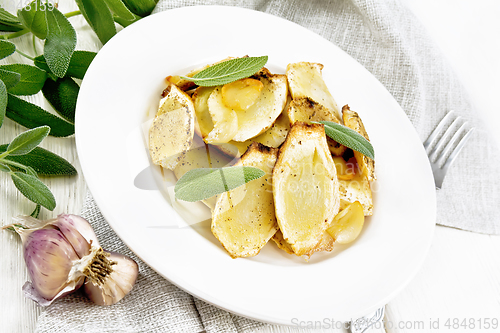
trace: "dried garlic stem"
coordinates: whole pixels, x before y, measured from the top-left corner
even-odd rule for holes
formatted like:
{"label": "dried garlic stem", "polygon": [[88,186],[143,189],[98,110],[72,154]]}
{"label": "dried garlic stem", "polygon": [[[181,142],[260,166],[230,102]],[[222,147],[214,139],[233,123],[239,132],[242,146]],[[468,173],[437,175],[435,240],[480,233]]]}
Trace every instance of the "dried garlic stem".
{"label": "dried garlic stem", "polygon": [[96,284],[101,286],[105,284],[106,279],[113,271],[112,266],[117,264],[117,262],[109,260],[108,258],[110,254],[106,252],[100,247],[96,252],[92,260],[89,265],[87,265],[83,271],[83,274],[86,276]]}

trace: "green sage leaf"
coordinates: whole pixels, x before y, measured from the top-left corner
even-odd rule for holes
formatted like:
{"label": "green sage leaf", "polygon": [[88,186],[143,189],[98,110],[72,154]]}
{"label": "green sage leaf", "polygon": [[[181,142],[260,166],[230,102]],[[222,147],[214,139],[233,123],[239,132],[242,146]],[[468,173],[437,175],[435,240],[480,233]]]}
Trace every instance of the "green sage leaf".
{"label": "green sage leaf", "polygon": [[31,217],[38,218],[41,208],[41,205],[37,204],[34,210],[30,215]]}
{"label": "green sage leaf", "polygon": [[28,153],[41,143],[45,137],[49,134],[50,130],[50,126],[42,126],[24,132],[15,137],[12,141],[7,148],[7,153],[12,156],[19,155],[23,155]]}
{"label": "green sage leaf", "polygon": [[123,0],[123,1],[128,8],[134,13],[139,16],[144,17],[150,14],[156,5],[157,1],[159,0]]}
{"label": "green sage leaf", "polygon": [[108,6],[112,13],[121,18],[127,21],[132,21],[136,19],[136,15],[133,14],[121,0],[104,0],[104,1]]}
{"label": "green sage leaf", "polygon": [[7,24],[5,25],[15,24],[19,24],[20,22],[17,17],[7,11],[0,6],[0,23]]}
{"label": "green sage leaf", "polygon": [[38,106],[23,100],[13,95],[9,94],[7,108],[6,116],[11,119],[28,128],[33,128],[45,125],[50,126],[51,129],[49,135],[60,137],[68,136],[74,134],[74,125],[44,110]]}
{"label": "green sage leaf", "polygon": [[44,207],[52,211],[55,208],[56,204],[55,198],[47,186],[36,177],[32,175],[27,174],[20,172],[12,172],[11,175],[12,180],[17,189],[27,198],[31,201]]}
{"label": "green sage leaf", "polygon": [[41,39],[45,39],[47,36],[47,22],[45,14],[45,11],[47,11],[46,5],[41,3],[41,0],[35,0],[23,8],[17,11],[17,15],[21,23],[27,28],[36,36]]}
{"label": "green sage leaf", "polygon": [[11,170],[7,165],[0,163],[0,171],[9,173]]}
{"label": "green sage leaf", "polygon": [[[33,168],[39,176],[72,176],[77,175],[77,170],[66,160],[58,155],[40,147],[37,147],[25,155],[11,156],[4,157],[6,160],[10,160]],[[0,146],[0,154],[6,151],[8,145],[6,144]]]}
{"label": "green sage leaf", "polygon": [[59,77],[64,77],[68,69],[72,55],[75,49],[77,40],[76,33],[74,29],[68,20],[55,6],[52,10],[46,10],[45,13],[48,26],[48,31],[44,47],[44,55],[48,65],[52,73]]}
{"label": "green sage leaf", "polygon": [[175,197],[180,200],[193,202],[209,198],[215,195],[231,190],[261,177],[265,175],[264,171],[258,168],[245,166],[232,166],[234,167],[216,168],[209,169],[207,168],[201,168],[190,170],[179,179],[174,188]]}
{"label": "green sage leaf", "polygon": [[116,34],[116,29],[112,14],[110,10],[106,4],[103,4],[103,0],[75,0],[80,10],[88,23],[97,35],[99,39],[103,45]]}
{"label": "green sage leaf", "polygon": [[0,31],[5,32],[15,32],[20,31],[24,29],[23,26],[19,25],[20,24],[7,25],[0,22]]}
{"label": "green sage leaf", "polygon": [[[98,53],[86,51],[75,51],[72,56],[70,62],[69,66],[65,75],[79,79],[83,79],[86,72],[92,61],[97,54]],[[34,63],[36,66],[50,73],[51,72],[43,55],[42,55],[35,58]]]}
{"label": "green sage leaf", "polygon": [[14,53],[16,49],[16,45],[8,41],[2,40],[0,40],[0,59],[2,59]]}
{"label": "green sage leaf", "polygon": [[79,91],[79,85],[72,79],[68,77],[61,78],[56,81],[51,80],[47,80],[42,90],[44,96],[54,108],[60,116],[74,124],[77,98]]}
{"label": "green sage leaf", "polygon": [[0,66],[0,70],[5,70],[16,73],[20,75],[20,81],[15,85],[8,88],[8,92],[15,95],[32,95],[38,93],[42,88],[47,78],[46,72],[36,67],[25,64],[11,64]]}
{"label": "green sage leaf", "polygon": [[201,71],[192,77],[181,76],[182,79],[191,81],[200,86],[212,86],[223,85],[252,75],[259,71],[267,62],[268,58],[267,56],[262,56],[260,57],[249,57],[232,59],[211,66]]}
{"label": "green sage leaf", "polygon": [[374,159],[374,149],[371,143],[359,133],[347,127],[333,122],[325,121],[320,121],[316,122],[314,121],[311,123],[320,123],[324,125],[326,135],[327,135],[334,140],[339,143],[345,146],[361,153],[369,158]]}
{"label": "green sage leaf", "polygon": [[3,124],[3,122],[6,114],[6,110],[8,102],[8,95],[6,86],[2,80],[0,78],[0,128]]}
{"label": "green sage leaf", "polygon": [[20,82],[22,76],[18,73],[6,70],[0,68],[0,78],[4,83],[7,89],[9,89],[13,87]]}

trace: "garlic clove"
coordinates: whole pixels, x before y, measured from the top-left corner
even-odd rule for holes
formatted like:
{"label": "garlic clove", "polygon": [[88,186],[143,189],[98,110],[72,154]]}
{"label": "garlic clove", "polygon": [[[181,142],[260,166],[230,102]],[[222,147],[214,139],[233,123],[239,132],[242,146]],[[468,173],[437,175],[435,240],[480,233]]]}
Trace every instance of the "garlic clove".
{"label": "garlic clove", "polygon": [[104,262],[108,262],[111,268],[110,272],[103,275],[101,271],[104,265],[96,266],[96,271],[91,273],[87,274],[87,279],[84,285],[84,291],[89,298],[95,303],[101,305],[110,305],[115,304],[131,291],[136,281],[138,274],[138,265],[134,260],[124,255],[113,252],[105,251],[105,258]]}
{"label": "garlic clove", "polygon": [[[71,245],[60,231],[56,229],[38,229],[28,234],[23,242],[24,248],[24,257],[28,270],[33,288],[39,296],[49,301],[60,295],[61,291],[65,290],[65,293],[76,290],[80,286],[83,279],[81,274],[71,279],[68,278],[73,266],[73,262],[80,259]],[[69,286],[69,290],[64,289]]]}
{"label": "garlic clove", "polygon": [[91,226],[88,221],[79,216],[70,214],[61,214],[51,224],[60,230],[71,244],[80,258],[90,253],[91,246],[98,247],[100,246],[96,236]]}

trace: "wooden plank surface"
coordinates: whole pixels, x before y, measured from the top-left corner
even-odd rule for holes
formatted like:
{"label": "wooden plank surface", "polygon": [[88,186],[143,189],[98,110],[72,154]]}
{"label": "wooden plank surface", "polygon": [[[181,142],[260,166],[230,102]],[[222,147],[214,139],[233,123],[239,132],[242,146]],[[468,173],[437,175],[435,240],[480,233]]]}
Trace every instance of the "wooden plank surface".
{"label": "wooden plank surface", "polygon": [[[500,330],[481,330],[462,327],[447,330],[445,324],[447,319],[474,319],[497,318],[500,322],[500,262],[498,258],[500,251],[500,237],[470,233],[450,228],[437,227],[431,249],[422,269],[415,278],[386,308],[386,318],[387,330],[375,329],[370,332],[479,332],[495,332]],[[32,302],[23,298],[21,290],[22,286],[27,279],[27,275],[18,238],[11,232],[0,232],[0,332],[17,333],[33,332],[41,309]],[[62,156],[71,162],[79,171],[79,177],[44,179],[45,183],[51,188],[58,202],[55,214],[64,212],[79,213],[87,190],[79,165],[73,138],[54,138],[48,137],[41,146]],[[30,213],[34,206],[20,195],[5,174],[0,174],[0,217],[3,224],[7,224],[13,216]],[[78,49],[98,51],[100,44],[81,17],[72,17],[71,20],[78,32]],[[24,130],[8,119],[0,131],[0,143],[5,143]],[[267,328],[262,331],[269,333],[308,332],[347,332],[347,330],[282,328],[277,329]],[[15,41],[22,49],[33,55],[30,38],[21,38]],[[426,0],[413,5],[416,11],[427,8],[435,8],[435,2]],[[77,9],[72,1],[60,1],[60,8],[64,13]],[[39,94],[28,98],[28,100],[49,109]],[[17,54],[0,63],[17,62],[25,59]],[[427,13],[427,19],[439,16],[439,13]],[[40,217],[46,218],[54,215],[44,211]],[[437,1],[446,5],[453,6],[452,1]],[[490,102],[487,106],[488,111],[497,106]],[[421,322],[425,325],[421,330],[417,326]],[[438,318],[440,327],[435,329]],[[37,45],[40,53],[42,45]],[[489,82],[476,82],[485,85]]]}

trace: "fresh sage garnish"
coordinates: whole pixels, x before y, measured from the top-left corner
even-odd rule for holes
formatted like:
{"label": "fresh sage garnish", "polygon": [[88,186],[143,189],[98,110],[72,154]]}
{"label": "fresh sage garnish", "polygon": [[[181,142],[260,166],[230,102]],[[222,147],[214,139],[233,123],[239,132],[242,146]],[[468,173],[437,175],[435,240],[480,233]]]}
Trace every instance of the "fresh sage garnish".
{"label": "fresh sage garnish", "polygon": [[81,12],[89,24],[97,35],[100,41],[104,44],[116,34],[116,29],[112,14],[110,10],[106,4],[103,4],[103,0],[75,0]]}
{"label": "fresh sage garnish", "polygon": [[47,78],[47,73],[39,68],[25,64],[12,64],[8,65],[4,65],[0,66],[0,69],[16,73],[20,75],[20,79],[18,83],[8,89],[8,92],[15,95],[32,95],[38,93],[42,88]]}
{"label": "fresh sage garnish", "polygon": [[44,110],[38,106],[21,99],[13,95],[9,94],[8,99],[6,115],[7,117],[28,128],[33,128],[45,125],[50,126],[51,130],[49,134],[56,137],[65,137],[74,134],[74,125]]}
{"label": "fresh sage garnish", "polygon": [[265,175],[264,171],[258,168],[245,166],[232,166],[234,167],[214,168],[201,168],[190,170],[179,179],[175,186],[174,190],[176,199],[192,202],[206,199],[218,194],[223,193],[243,185],[251,181],[259,178]]}
{"label": "fresh sage garnish", "polygon": [[124,4],[134,13],[142,17],[149,15],[155,7],[158,0],[123,0]]}
{"label": "fresh sage garnish", "polygon": [[[72,56],[66,74],[68,76],[82,80],[87,70],[97,53],[93,52],[85,51],[75,51]],[[34,63],[39,68],[51,73],[45,57],[42,55],[35,58]]]}
{"label": "fresh sage garnish", "polygon": [[316,122],[314,121],[311,123],[319,123],[324,125],[326,135],[337,142],[351,149],[361,153],[369,158],[374,159],[374,149],[371,143],[359,133],[347,127],[333,122],[325,121],[320,121]]}
{"label": "fresh sage garnish", "polygon": [[0,59],[2,59],[14,53],[16,49],[15,44],[12,43],[4,40],[0,40]]}
{"label": "fresh sage garnish", "polygon": [[22,9],[18,10],[17,15],[21,23],[27,28],[37,37],[44,40],[47,36],[47,23],[45,15],[45,11],[48,10],[44,2],[43,4],[41,0],[34,0],[28,5]]}
{"label": "fresh sage garnish", "polygon": [[21,75],[18,73],[7,70],[0,68],[0,79],[5,85],[7,90],[13,87],[19,83],[21,79]]}
{"label": "fresh sage garnish", "polygon": [[17,136],[8,146],[6,151],[2,154],[9,155],[23,155],[28,153],[41,143],[45,137],[49,134],[50,130],[50,126],[42,126],[24,132]]}
{"label": "fresh sage garnish", "polygon": [[[40,147],[37,147],[28,153],[23,155],[9,156],[4,157],[6,160],[16,162],[16,163],[31,167],[40,176],[70,176],[77,175],[77,170],[66,160],[58,155]],[[0,145],[0,154],[4,153],[7,149],[8,144]],[[11,166],[11,169],[24,170],[21,168]]]}
{"label": "fresh sage garnish", "polygon": [[68,121],[74,123],[77,98],[79,91],[79,86],[71,77],[63,77],[65,78],[60,78],[55,81],[51,80],[47,80],[42,90],[43,94],[59,115]]}
{"label": "fresh sage garnish", "polygon": [[200,86],[215,86],[222,85],[236,81],[240,79],[246,78],[258,72],[268,61],[268,56],[263,56],[259,57],[248,57],[232,59],[213,65],[203,70],[191,77],[181,76],[182,79],[191,81]]}
{"label": "fresh sage garnish", "polygon": [[7,25],[14,24],[19,24],[20,22],[17,17],[13,15],[1,7],[0,8],[0,22]]}
{"label": "fresh sage garnish", "polygon": [[55,6],[52,10],[46,10],[45,13],[48,27],[48,31],[44,46],[44,56],[51,71],[54,74],[58,77],[64,77],[68,68],[73,53],[75,49],[77,40],[76,33],[74,29],[68,20]]}
{"label": "fresh sage garnish", "polygon": [[6,86],[2,80],[0,80],[0,128],[3,124],[3,122],[5,117],[7,104],[8,102],[8,95]]}
{"label": "fresh sage garnish", "polygon": [[27,198],[31,201],[44,207],[52,211],[55,207],[56,203],[55,199],[53,195],[46,185],[42,182],[35,176],[26,173],[18,172],[11,172],[11,177],[14,184],[19,191]]}
{"label": "fresh sage garnish", "polygon": [[105,4],[106,3],[113,14],[127,21],[132,21],[136,19],[136,15],[131,12],[124,3],[120,0],[104,0]]}

